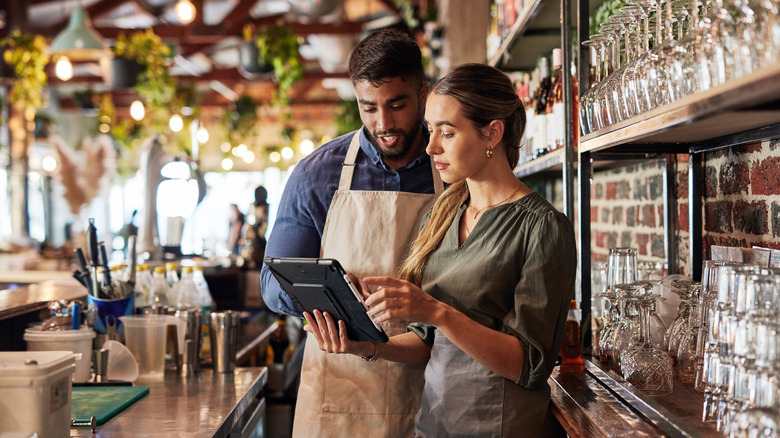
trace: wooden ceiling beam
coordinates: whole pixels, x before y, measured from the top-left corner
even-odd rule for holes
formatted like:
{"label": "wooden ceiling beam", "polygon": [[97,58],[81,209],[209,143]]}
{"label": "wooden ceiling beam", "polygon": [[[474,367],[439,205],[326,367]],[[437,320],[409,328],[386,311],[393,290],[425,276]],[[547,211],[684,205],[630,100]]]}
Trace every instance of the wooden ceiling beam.
{"label": "wooden ceiling beam", "polygon": [[[108,14],[123,4],[131,0],[101,0],[87,7],[85,10],[87,14],[93,22]],[[58,22],[50,27],[57,30],[59,32],[67,26],[71,15],[69,14]]]}
{"label": "wooden ceiling beam", "polygon": [[[193,75],[187,74],[174,76],[178,81],[209,82],[215,80],[228,83],[251,82],[272,82],[273,78],[253,79],[247,79],[240,75],[237,69],[233,68],[222,68],[198,75]],[[103,78],[98,76],[78,76],[74,77],[68,81],[63,81],[57,78],[52,71],[47,73],[49,85],[53,86],[69,84],[92,84],[105,82]],[[330,78],[349,78],[348,72],[339,72],[331,73],[320,71],[304,71],[303,81],[307,81],[311,80],[315,81]]]}

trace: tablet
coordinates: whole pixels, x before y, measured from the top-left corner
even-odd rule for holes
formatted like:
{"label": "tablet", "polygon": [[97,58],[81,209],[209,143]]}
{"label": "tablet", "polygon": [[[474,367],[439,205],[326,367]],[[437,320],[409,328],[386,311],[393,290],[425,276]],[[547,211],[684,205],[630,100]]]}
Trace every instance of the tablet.
{"label": "tablet", "polygon": [[376,324],[367,313],[361,296],[337,260],[324,258],[279,258],[265,257],[265,263],[292,300],[297,311],[312,313],[314,309],[329,313],[335,320],[343,320],[346,324],[348,338],[354,341],[388,342],[388,337],[380,326]]}

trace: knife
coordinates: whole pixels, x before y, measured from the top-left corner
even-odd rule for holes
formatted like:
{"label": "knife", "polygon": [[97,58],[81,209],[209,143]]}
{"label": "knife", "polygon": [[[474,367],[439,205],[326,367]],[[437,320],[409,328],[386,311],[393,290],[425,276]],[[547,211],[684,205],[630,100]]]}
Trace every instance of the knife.
{"label": "knife", "polygon": [[104,277],[103,280],[103,289],[107,294],[110,298],[114,298],[114,296],[111,279],[110,268],[109,270],[108,259],[105,244],[101,241],[99,245],[100,256],[102,260],[102,265]]}
{"label": "knife", "polygon": [[82,248],[79,247],[74,250],[79,268],[79,271],[74,272],[74,276],[86,287],[90,295],[95,296],[95,291],[92,290],[92,284],[90,271],[87,265],[85,256]]}

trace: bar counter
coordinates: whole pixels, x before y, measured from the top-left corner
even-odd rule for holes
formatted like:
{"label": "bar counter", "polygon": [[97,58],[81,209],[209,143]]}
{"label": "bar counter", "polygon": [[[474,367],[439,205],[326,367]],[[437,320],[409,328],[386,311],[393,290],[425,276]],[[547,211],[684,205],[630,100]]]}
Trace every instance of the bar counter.
{"label": "bar counter", "polygon": [[675,380],[673,394],[665,396],[649,396],[634,387],[615,372],[604,367],[598,362],[586,360],[583,367],[556,366],[548,382],[551,388],[554,414],[571,438],[584,437],[666,437],[705,438],[722,436],[712,423],[700,422],[703,399],[703,394]]}
{"label": "bar counter", "polygon": [[262,391],[267,379],[267,369],[263,367],[237,368],[233,374],[214,373],[212,369],[203,369],[198,375],[186,378],[167,372],[164,379],[159,381],[135,381],[136,386],[147,386],[151,389],[148,394],[97,428],[94,436],[89,427],[71,427],[70,437],[128,437],[149,436],[162,437],[209,436],[216,437],[241,436],[241,428],[251,428],[253,421],[262,421],[264,406]]}

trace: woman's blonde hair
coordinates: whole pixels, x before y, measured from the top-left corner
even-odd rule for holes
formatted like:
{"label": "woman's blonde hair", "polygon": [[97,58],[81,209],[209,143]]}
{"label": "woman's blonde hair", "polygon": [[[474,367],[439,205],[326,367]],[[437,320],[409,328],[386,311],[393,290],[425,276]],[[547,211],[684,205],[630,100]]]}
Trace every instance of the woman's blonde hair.
{"label": "woman's blonde hair", "polygon": [[[484,64],[464,64],[457,67],[436,83],[430,93],[452,97],[458,101],[463,115],[473,123],[476,129],[483,128],[494,120],[501,120],[504,124],[504,134],[499,144],[503,145],[510,168],[514,168],[518,162],[520,143],[526,120],[524,108],[509,77],[501,71]],[[460,205],[466,202],[469,194],[465,180],[452,184],[439,198],[433,208],[429,219],[414,242],[409,255],[399,269],[399,277],[419,285],[422,281],[422,274],[429,256],[440,244]]]}

